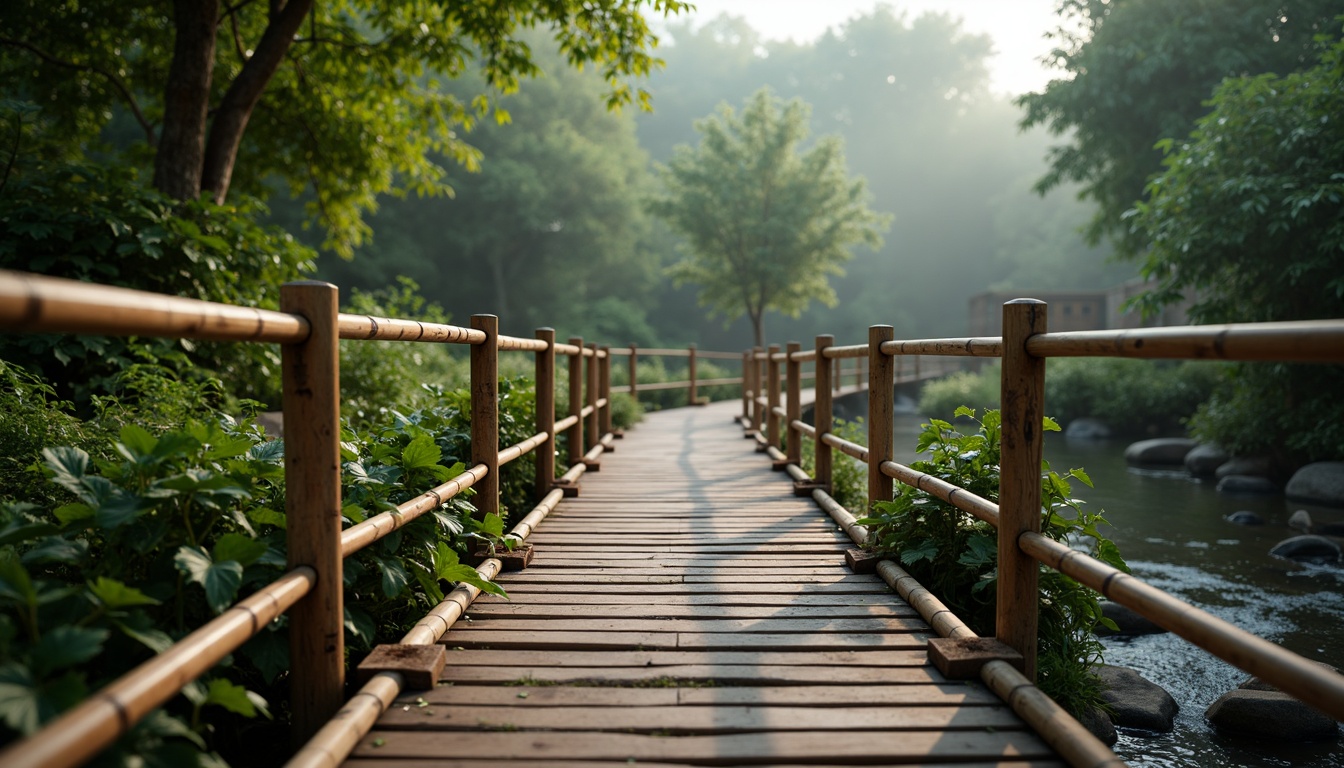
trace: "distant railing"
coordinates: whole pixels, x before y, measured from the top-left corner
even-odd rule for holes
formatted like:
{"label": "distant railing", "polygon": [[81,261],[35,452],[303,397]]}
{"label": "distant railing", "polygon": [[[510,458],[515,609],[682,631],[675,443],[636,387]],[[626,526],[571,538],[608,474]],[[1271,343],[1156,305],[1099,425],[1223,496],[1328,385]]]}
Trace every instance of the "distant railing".
{"label": "distant railing", "polygon": [[[868,465],[868,499],[892,499],[894,480],[919,488],[999,529],[996,637],[1024,656],[1027,680],[1035,678],[1038,613],[1038,564],[1044,564],[1131,609],[1207,651],[1339,720],[1344,719],[1344,677],[1234,626],[1040,533],[1045,359],[1051,357],[1123,357],[1331,363],[1344,363],[1344,320],[1242,324],[1060,333],[1046,333],[1046,303],[1022,298],[1003,305],[1003,337],[962,338],[896,341],[892,326],[871,326],[867,345],[835,346],[833,336],[818,336],[811,351],[792,341],[782,354],[777,347],[747,352],[748,378],[742,421],[764,448],[860,545],[866,541],[867,530],[829,495],[835,449]],[[1001,358],[1001,478],[998,504],[893,461],[893,387],[897,362],[907,355]],[[867,447],[847,441],[832,432],[832,366],[821,361],[866,357],[868,398]],[[801,421],[801,365],[812,362],[816,373],[813,425]],[[815,477],[809,477],[799,466],[801,440],[815,441]],[[779,364],[785,364],[785,404],[781,406]],[[897,567],[895,581],[909,579]],[[786,452],[777,450],[783,436]]]}
{"label": "distant railing", "polygon": [[[512,537],[525,538],[612,444],[609,351],[577,338],[557,344],[552,329],[539,329],[534,340],[501,335],[494,315],[474,315],[468,327],[337,313],[337,287],[309,280],[281,286],[280,311],[259,310],[13,272],[0,272],[0,329],[24,333],[54,332],[200,339],[281,344],[282,360],[288,571],[152,659],[97,692],[35,734],[0,751],[0,764],[7,766],[77,766],[94,756],[285,612],[290,614],[291,695],[296,743],[303,744],[342,710],[340,728],[327,728],[295,757],[295,764],[325,764],[336,754],[346,755],[361,733],[353,725],[398,694],[402,678],[395,672],[380,673],[343,709],[345,679],[342,560],[472,487],[475,505],[481,513],[499,513],[499,467],[529,453],[536,453],[536,508],[513,528]],[[339,375],[341,339],[464,344],[470,346],[471,466],[465,472],[401,505],[342,531]],[[536,434],[516,446],[499,448],[498,353],[511,350],[536,354]],[[480,590],[461,584],[400,642],[429,646],[438,640]],[[569,358],[568,415],[555,420],[556,355]],[[570,470],[555,478],[556,433],[566,432]],[[500,561],[490,558],[478,569],[487,579],[497,575]]]}

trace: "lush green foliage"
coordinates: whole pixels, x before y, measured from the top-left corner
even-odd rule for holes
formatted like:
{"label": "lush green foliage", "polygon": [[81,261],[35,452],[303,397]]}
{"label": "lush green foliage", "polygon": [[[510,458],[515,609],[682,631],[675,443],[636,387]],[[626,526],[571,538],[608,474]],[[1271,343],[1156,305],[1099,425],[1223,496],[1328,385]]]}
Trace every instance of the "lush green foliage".
{"label": "lush green foliage", "polygon": [[627,429],[637,424],[644,418],[645,408],[637,399],[626,392],[611,392],[610,403],[613,429]]}
{"label": "lush green foliage", "polygon": [[[285,562],[283,443],[267,440],[253,424],[218,416],[190,419],[177,428],[152,432],[130,422],[110,431],[115,420],[145,415],[134,404],[100,398],[100,422],[80,425],[37,381],[6,367],[15,390],[2,396],[9,413],[0,435],[16,451],[5,471],[10,502],[0,506],[0,713],[5,738],[28,732],[212,617],[246,593],[283,573]],[[459,560],[467,535],[503,531],[503,521],[496,516],[475,517],[466,493],[346,560],[347,642],[357,651],[394,638],[441,598],[451,582],[464,581],[497,591]],[[208,749],[225,749],[248,761],[241,732],[263,727],[247,719],[266,711],[266,700],[283,703],[288,654],[284,620],[266,629],[167,708],[141,725],[117,750],[173,765],[214,764]],[[389,509],[460,473],[469,450],[466,391],[436,391],[424,408],[397,415],[370,431],[342,430],[343,517],[348,525]],[[513,442],[531,432],[530,391],[506,381],[501,396],[501,431]],[[150,371],[137,374],[134,393],[163,395],[176,382]],[[42,440],[57,443],[42,449],[40,463],[51,484],[38,486],[25,466]],[[506,492],[523,504],[531,483],[505,475]],[[91,447],[58,446],[64,437]]]}
{"label": "lush green foliage", "polygon": [[[830,495],[842,506],[857,513],[868,511],[867,465],[839,451],[832,450],[832,478]],[[864,446],[867,441],[865,422],[861,417],[851,421],[833,419],[832,432],[842,438]],[[804,438],[801,443],[801,466],[810,476],[815,477],[815,441]]]}
{"label": "lush green foliage", "polygon": [[814,299],[832,306],[837,300],[827,278],[839,274],[853,244],[877,247],[888,219],[867,209],[864,181],[849,179],[839,138],[825,136],[804,152],[798,148],[808,135],[809,108],[799,99],[784,105],[766,88],[751,97],[740,116],[729,106],[695,125],[704,136],[697,148],[680,147],[662,174],[666,195],[654,202],[652,210],[686,238],[687,258],[670,269],[676,281],[700,286],[701,303],[732,320],[745,314],[751,319],[758,347],[764,343],[763,316],[768,309],[796,317]]}
{"label": "lush green foliage", "polygon": [[[226,207],[199,200],[179,203],[140,185],[129,171],[84,164],[26,164],[7,178],[0,200],[0,221],[4,221],[5,237],[0,239],[0,267],[238,305],[277,308],[279,286],[312,270],[314,254],[281,230],[256,223],[266,213],[261,203],[241,197]],[[221,379],[230,394],[277,401],[279,350],[274,345],[217,343],[44,334],[0,337],[0,357],[38,372],[83,407],[129,365],[141,362],[163,362],[185,377]]]}
{"label": "lush green foliage", "polygon": [[[997,537],[994,527],[925,492],[899,483],[893,501],[877,501],[873,515],[860,521],[869,527],[875,549],[896,554],[905,568],[981,636],[993,636],[997,559]],[[1096,593],[1044,566],[1040,573],[1039,687],[1077,717],[1098,704],[1101,685],[1088,668],[1100,662],[1102,647],[1093,632],[1097,624],[1109,622],[1102,617]],[[978,430],[964,435],[946,421],[930,419],[920,436],[917,450],[930,458],[912,463],[912,467],[992,501],[999,499],[1000,413],[991,409],[976,420],[976,411],[962,407],[955,414],[975,421]],[[1122,570],[1128,570],[1116,547],[1097,528],[1107,522],[1072,496],[1070,480],[1092,484],[1081,468],[1061,474],[1042,463],[1042,534],[1084,548],[1092,556]],[[1059,430],[1048,418],[1042,426],[1048,430]]]}
{"label": "lush green foliage", "polygon": [[1283,74],[1311,66],[1320,47],[1315,36],[1328,33],[1338,37],[1339,27],[1333,17],[1341,10],[1335,0],[1305,0],[1289,8],[1274,0],[1230,0],[1213,4],[1200,0],[1062,0],[1058,6],[1062,22],[1050,60],[1065,73],[1039,93],[1027,94],[1017,102],[1026,109],[1023,126],[1046,125],[1055,136],[1069,136],[1069,142],[1050,150],[1051,169],[1036,185],[1041,192],[1071,181],[1083,184],[1083,194],[1098,204],[1087,233],[1094,242],[1107,234],[1113,236],[1124,253],[1140,255],[1147,239],[1123,223],[1124,213],[1142,196],[1149,177],[1160,170],[1162,154],[1155,146],[1160,140],[1187,135],[1216,85],[1226,77],[1273,72]]}
{"label": "lush green foliage", "polygon": [[[984,366],[979,372],[961,371],[926,383],[921,390],[918,407],[922,414],[950,413],[962,404],[973,403],[978,408],[995,408],[999,407],[1001,367],[997,364]],[[1053,402],[1047,398],[1047,403]]]}
{"label": "lush green foliage", "polygon": [[[155,184],[179,198],[192,199],[205,190],[221,203],[231,185],[251,194],[264,194],[277,176],[294,189],[312,189],[311,215],[325,224],[331,245],[346,250],[369,233],[361,217],[376,206],[377,195],[411,189],[424,193],[447,191],[439,155],[474,168],[480,157],[459,132],[490,111],[489,93],[507,92],[540,70],[522,31],[548,27],[553,45],[571,66],[595,65],[608,83],[607,103],[647,102],[647,92],[631,88],[629,78],[645,75],[659,63],[649,52],[658,43],[641,14],[641,3],[622,0],[473,3],[378,3],[362,1],[204,4],[198,26],[186,6],[175,14],[159,3],[115,1],[44,3],[19,0],[4,4],[0,20],[0,88],[44,105],[72,145],[95,147],[113,118],[123,119],[136,139],[124,154],[134,163],[155,155]],[[485,85],[475,94],[453,94],[439,85],[463,74],[477,60],[483,66]],[[677,0],[648,0],[652,11],[673,14],[683,7]]]}

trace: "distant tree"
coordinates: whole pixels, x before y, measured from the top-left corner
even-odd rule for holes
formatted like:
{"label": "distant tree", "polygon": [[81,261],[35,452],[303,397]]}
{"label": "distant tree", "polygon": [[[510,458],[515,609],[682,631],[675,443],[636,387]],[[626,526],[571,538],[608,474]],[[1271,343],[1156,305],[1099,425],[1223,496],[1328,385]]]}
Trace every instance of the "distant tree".
{"label": "distant tree", "polygon": [[697,148],[679,147],[668,165],[660,170],[666,192],[651,208],[685,238],[686,258],[670,269],[675,281],[699,285],[701,303],[731,320],[746,314],[751,321],[756,345],[764,344],[764,313],[771,309],[795,317],[814,299],[831,305],[837,300],[827,278],[843,273],[841,265],[850,258],[850,247],[861,243],[877,248],[890,217],[868,210],[863,179],[850,180],[839,138],[825,136],[806,152],[798,149],[808,132],[809,108],[799,99],[784,105],[764,88],[749,99],[740,116],[724,104],[717,114],[695,123],[703,138]]}
{"label": "distant tree", "polygon": [[663,14],[683,9],[680,0],[581,0],[470,2],[373,2],[369,0],[274,0],[265,3],[182,0],[172,3],[113,0],[10,0],[0,6],[0,91],[36,103],[75,142],[93,144],[115,114],[131,115],[145,139],[131,154],[152,161],[154,186],[174,199],[193,199],[204,194],[221,204],[232,187],[261,193],[276,175],[294,189],[313,188],[312,207],[332,236],[328,243],[346,250],[368,233],[362,215],[375,207],[378,194],[410,188],[420,193],[444,191],[444,170],[431,157],[445,156],[472,167],[479,157],[457,132],[488,112],[490,100],[483,92],[464,99],[437,87],[480,60],[490,89],[506,93],[538,70],[519,32],[536,26],[551,27],[555,44],[572,65],[597,64],[610,84],[609,103],[646,102],[645,91],[634,92],[624,78],[647,73],[657,62],[648,52],[657,42],[640,13],[642,3]]}
{"label": "distant tree", "polygon": [[[1285,76],[1265,75],[1228,80],[1215,91],[1210,110],[1187,139],[1162,143],[1165,170],[1148,185],[1147,197],[1132,213],[1131,226],[1150,244],[1143,272],[1159,284],[1145,299],[1151,307],[1193,296],[1192,316],[1205,322],[1301,320],[1344,317],[1344,102],[1344,45],[1341,41],[1325,53],[1318,67]],[[1238,367],[1230,387],[1205,406],[1195,424],[1202,435],[1243,453],[1270,453],[1286,467],[1310,460],[1344,458],[1344,409],[1339,400],[1344,378],[1338,366],[1245,366]]]}
{"label": "distant tree", "polygon": [[1098,205],[1086,232],[1092,244],[1110,236],[1124,255],[1137,255],[1144,245],[1140,233],[1125,226],[1122,215],[1142,196],[1148,177],[1161,170],[1162,152],[1154,147],[1161,139],[1188,135],[1214,88],[1223,78],[1272,72],[1284,74],[1313,65],[1321,48],[1316,36],[1340,31],[1332,18],[1341,11],[1339,0],[1301,0],[1290,4],[1275,0],[1060,0],[1058,12],[1063,21],[1050,62],[1067,74],[1050,82],[1043,91],[1022,96],[1017,103],[1026,109],[1022,127],[1047,126],[1057,136],[1068,136],[1068,143],[1050,149],[1050,170],[1035,185],[1040,193],[1070,181],[1083,184],[1082,193]]}

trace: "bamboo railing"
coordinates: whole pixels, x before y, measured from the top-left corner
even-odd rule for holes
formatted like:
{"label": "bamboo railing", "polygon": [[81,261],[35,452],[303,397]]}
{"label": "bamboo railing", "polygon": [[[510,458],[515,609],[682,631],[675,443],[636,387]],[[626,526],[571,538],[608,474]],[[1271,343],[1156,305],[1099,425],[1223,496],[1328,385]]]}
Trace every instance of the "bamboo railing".
{"label": "bamboo railing", "polygon": [[[1326,363],[1344,363],[1344,320],[1217,325],[1086,332],[1047,333],[1045,302],[1021,298],[1003,305],[1003,337],[895,340],[891,326],[872,326],[867,345],[835,346],[831,335],[817,336],[814,350],[803,351],[793,342],[786,351],[753,349],[744,354],[749,389],[766,394],[744,394],[743,427],[796,481],[862,546],[868,533],[854,515],[829,497],[835,449],[867,464],[869,499],[892,499],[892,480],[919,488],[998,528],[998,559],[996,637],[1023,655],[1027,680],[1035,680],[1038,563],[1050,567],[1142,615],[1205,650],[1339,720],[1344,720],[1344,677],[1040,534],[1045,358],[1092,356]],[[1002,428],[1000,493],[997,503],[893,461],[892,393],[901,356],[1001,357]],[[866,358],[869,401],[866,447],[832,434],[833,360]],[[816,376],[813,426],[798,419],[799,381],[798,366],[812,362]],[[810,477],[798,466],[798,446],[804,438],[815,442],[815,476]],[[778,361],[786,362],[787,406],[782,408],[776,381]],[[777,450],[782,436],[787,453]],[[997,690],[1004,683],[985,681]]]}
{"label": "bamboo railing", "polygon": [[[336,286],[310,280],[281,286],[281,311],[259,310],[13,272],[0,272],[0,329],[21,333],[54,332],[182,338],[281,344],[282,352],[282,410],[286,427],[285,464],[288,571],[147,662],[97,692],[32,735],[0,751],[0,764],[9,768],[77,766],[90,759],[285,612],[290,615],[290,686],[296,744],[308,744],[294,757],[297,765],[337,763],[376,717],[374,703],[384,707],[402,688],[399,673],[379,673],[348,703],[344,701],[343,559],[473,487],[480,513],[499,513],[499,468],[531,452],[537,456],[536,506],[509,534],[523,540],[611,446],[610,350],[578,339],[556,344],[552,329],[539,329],[534,340],[500,335],[495,315],[473,315],[470,328],[338,313]],[[388,511],[342,531],[339,429],[339,341],[345,339],[470,345],[471,466],[464,473]],[[533,352],[537,360],[536,434],[515,446],[498,446],[498,356],[501,351]],[[404,645],[434,644],[480,591],[463,583],[401,640]],[[569,409],[564,419],[555,420],[555,355],[569,357]],[[567,429],[571,468],[555,479],[556,433]],[[490,558],[477,569],[486,578],[494,578],[501,564]]]}

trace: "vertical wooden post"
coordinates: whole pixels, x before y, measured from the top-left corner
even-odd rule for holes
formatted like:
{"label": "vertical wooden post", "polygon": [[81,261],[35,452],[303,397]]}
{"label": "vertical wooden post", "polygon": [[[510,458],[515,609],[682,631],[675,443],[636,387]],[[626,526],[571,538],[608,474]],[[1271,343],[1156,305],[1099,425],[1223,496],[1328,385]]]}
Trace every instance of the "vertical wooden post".
{"label": "vertical wooden post", "polygon": [[816,434],[814,449],[815,466],[814,477],[815,482],[829,489],[832,481],[832,448],[821,439],[832,430],[833,406],[831,377],[832,365],[824,356],[824,350],[834,345],[834,335],[817,335],[815,342],[816,358],[815,363],[814,398],[814,425]]}
{"label": "vertical wooden post", "polygon": [[751,354],[751,362],[753,385],[752,399],[751,432],[759,432],[762,425],[762,412],[761,403],[762,395],[761,388],[764,378],[761,372],[761,364],[759,358],[762,352],[762,347],[753,347]]}
{"label": "vertical wooden post", "polygon": [[294,714],[292,736],[295,745],[305,744],[343,705],[344,671],[343,559],[341,552],[341,470],[340,466],[338,288],[319,281],[299,281],[281,286],[281,311],[304,316],[312,328],[306,341],[282,346],[282,412],[287,425],[285,455],[286,509],[289,530],[288,567],[310,566],[318,574],[312,591],[298,602],[290,612],[291,699]]}
{"label": "vertical wooden post", "polygon": [[1033,335],[1047,332],[1046,303],[1031,299],[1018,299],[1003,304],[1003,349],[1001,383],[1002,422],[1001,433],[1000,518],[998,532],[998,564],[996,627],[997,638],[1021,653],[1025,661],[1024,675],[1033,682],[1036,674],[1038,611],[1038,568],[1035,560],[1021,552],[1018,542],[1023,532],[1039,532],[1041,516],[1041,473],[1045,359],[1030,356],[1026,350],[1026,340]]}
{"label": "vertical wooden post", "polygon": [[601,410],[599,421],[599,429],[601,437],[613,432],[612,423],[611,390],[611,355],[609,346],[604,346],[599,349],[602,355],[599,361],[599,369],[598,373],[599,381],[599,399],[606,401]]}
{"label": "vertical wooden post", "polygon": [[753,396],[753,386],[751,382],[751,367],[750,352],[744,352],[742,362],[742,408],[743,406],[742,418],[745,420],[750,418],[750,400]]}
{"label": "vertical wooden post", "polygon": [[696,345],[692,343],[688,347],[688,366],[689,382],[688,405],[693,406],[698,405],[697,383],[697,366]]}
{"label": "vertical wooden post", "polygon": [[585,371],[586,375],[586,400],[585,407],[591,406],[592,410],[588,415],[585,427],[585,450],[590,450],[597,445],[601,437],[599,433],[599,414],[596,406],[598,398],[598,368],[597,343],[589,343],[587,347],[591,354],[586,359]]}
{"label": "vertical wooden post", "polygon": [[767,442],[769,446],[778,448],[780,439],[780,419],[774,410],[780,405],[780,373],[779,362],[774,356],[780,352],[780,344],[770,344],[767,350],[767,388],[766,427]]}
{"label": "vertical wooden post", "polygon": [[895,377],[898,382],[903,380],[902,368],[905,355],[895,355]]}
{"label": "vertical wooden post", "polygon": [[884,354],[880,348],[882,342],[894,339],[894,328],[888,325],[876,325],[869,328],[868,357],[868,488],[869,504],[891,500],[893,495],[893,480],[881,472],[881,463],[893,459],[894,401],[894,362],[891,356]]}
{"label": "vertical wooden post", "polygon": [[833,362],[833,367],[832,384],[834,392],[839,392],[842,387],[842,359],[836,358]]}
{"label": "vertical wooden post", "polygon": [[583,406],[583,387],[584,381],[582,352],[584,340],[580,337],[571,337],[567,343],[580,349],[570,357],[568,371],[569,405],[569,414],[577,417],[576,423],[567,430],[567,453],[568,465],[572,467],[582,462],[584,451],[584,423],[581,413]]}
{"label": "vertical wooden post", "polygon": [[480,514],[500,514],[499,479],[498,380],[498,316],[484,314],[471,316],[471,327],[486,333],[486,339],[482,344],[470,346],[471,431],[471,465],[484,464],[487,468],[486,475],[472,487],[476,492],[473,502]]}
{"label": "vertical wooden post", "polygon": [[801,349],[801,343],[790,341],[786,348],[786,406],[787,422],[785,431],[787,447],[787,459],[790,464],[800,465],[801,461],[800,433],[793,427],[793,423],[801,418],[801,363],[794,358]]}
{"label": "vertical wooden post", "polygon": [[630,352],[628,361],[629,371],[629,393],[631,397],[637,400],[638,385],[637,382],[637,346],[634,342],[629,345]]}
{"label": "vertical wooden post", "polygon": [[535,475],[534,485],[536,498],[539,502],[551,490],[555,477],[555,461],[556,437],[554,433],[555,413],[555,331],[551,328],[540,328],[535,331],[536,338],[545,342],[548,348],[535,353],[535,397],[536,401],[535,428],[537,434],[544,432],[549,435],[545,442],[536,448]]}

